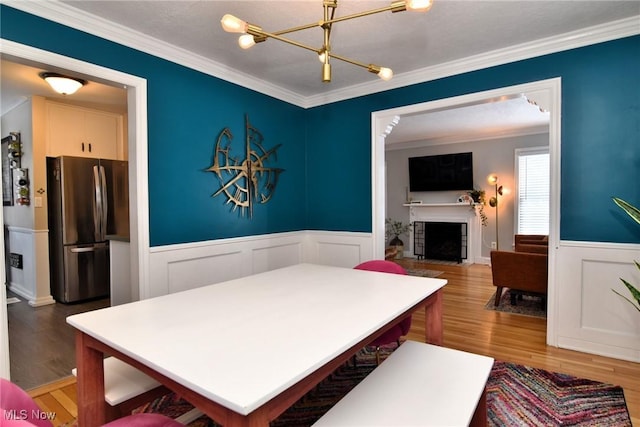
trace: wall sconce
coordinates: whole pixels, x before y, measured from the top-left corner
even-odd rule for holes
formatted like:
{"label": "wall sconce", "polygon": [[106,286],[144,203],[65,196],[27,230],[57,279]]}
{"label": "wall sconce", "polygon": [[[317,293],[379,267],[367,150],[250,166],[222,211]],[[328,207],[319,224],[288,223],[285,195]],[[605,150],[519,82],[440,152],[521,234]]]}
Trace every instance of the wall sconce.
{"label": "wall sconce", "polygon": [[496,208],[496,223],[495,227],[496,231],[496,250],[499,250],[499,243],[498,220],[498,195],[503,196],[503,186],[498,186],[498,177],[494,174],[490,174],[487,178],[487,182],[495,188],[495,196],[492,196],[489,200],[489,206]]}
{"label": "wall sconce", "polygon": [[80,79],[66,76],[56,73],[48,72],[40,73],[40,77],[44,79],[56,92],[65,95],[70,95],[74,93],[88,82],[84,80]]}

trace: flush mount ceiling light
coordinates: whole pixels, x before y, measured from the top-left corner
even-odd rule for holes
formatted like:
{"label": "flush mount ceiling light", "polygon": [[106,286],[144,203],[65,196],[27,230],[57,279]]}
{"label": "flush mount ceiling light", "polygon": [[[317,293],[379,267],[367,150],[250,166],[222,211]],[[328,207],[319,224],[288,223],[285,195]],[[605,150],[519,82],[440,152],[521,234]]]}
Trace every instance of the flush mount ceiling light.
{"label": "flush mount ceiling light", "polygon": [[40,74],[40,77],[44,79],[56,92],[65,95],[70,95],[76,92],[81,87],[86,84],[86,81],[81,79],[65,76],[61,74],[50,72],[45,72]]}
{"label": "flush mount ceiling light", "polygon": [[[339,22],[383,12],[390,11],[394,13],[404,11],[427,12],[431,7],[434,0],[406,0],[394,1],[388,6],[336,18],[335,14],[338,0],[323,0],[324,16],[320,21],[271,33],[263,31],[261,27],[248,23],[228,13],[222,17],[221,23],[224,30],[228,32],[244,34],[239,38],[239,46],[246,50],[256,44],[271,38],[315,52],[322,63],[322,82],[331,82],[331,70],[330,59],[332,58],[365,68],[370,72],[376,74],[383,80],[388,81],[393,77],[392,69],[372,64],[367,64],[335,54],[331,49],[330,40],[332,25]],[[322,47],[316,48],[281,36],[282,35],[317,27],[322,28],[324,37]]]}

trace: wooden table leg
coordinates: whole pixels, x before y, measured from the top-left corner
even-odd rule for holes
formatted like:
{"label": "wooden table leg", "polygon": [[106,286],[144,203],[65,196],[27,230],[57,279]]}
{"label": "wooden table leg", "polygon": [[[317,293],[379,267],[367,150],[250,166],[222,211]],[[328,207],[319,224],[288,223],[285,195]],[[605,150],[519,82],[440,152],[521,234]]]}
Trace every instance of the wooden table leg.
{"label": "wooden table leg", "polygon": [[483,392],[481,397],[478,403],[475,411],[473,417],[469,426],[472,427],[486,427],[488,423],[487,405],[486,398],[486,388]]}
{"label": "wooden table leg", "polygon": [[443,345],[443,306],[442,289],[439,289],[427,299],[425,306],[425,342],[430,344],[439,345]]}
{"label": "wooden table leg", "polygon": [[104,376],[103,353],[89,346],[87,342],[90,338],[82,332],[76,331],[77,391],[78,425],[84,427],[94,427],[104,425],[107,420],[104,393]]}

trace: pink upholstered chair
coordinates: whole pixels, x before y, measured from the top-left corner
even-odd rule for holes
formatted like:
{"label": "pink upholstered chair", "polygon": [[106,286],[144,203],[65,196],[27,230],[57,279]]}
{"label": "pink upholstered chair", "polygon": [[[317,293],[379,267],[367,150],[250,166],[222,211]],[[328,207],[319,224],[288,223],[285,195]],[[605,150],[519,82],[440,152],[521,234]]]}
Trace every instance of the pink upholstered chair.
{"label": "pink upholstered chair", "polygon": [[[378,365],[380,362],[380,356],[379,354],[380,346],[395,342],[400,346],[400,338],[408,333],[411,325],[411,316],[408,316],[399,323],[379,337],[369,344],[369,346],[376,346],[376,358]],[[407,274],[406,270],[401,266],[394,262],[386,260],[372,260],[360,264],[355,267],[355,269],[405,275]]]}
{"label": "pink upholstered chair", "polygon": [[[0,378],[0,408],[1,412],[0,417],[0,425],[8,427],[30,426],[43,427],[53,427],[52,423],[49,420],[36,416],[42,412],[33,399],[23,390],[18,386],[5,379]],[[182,425],[176,421],[159,414],[136,414],[116,420],[105,425],[105,427],[182,427]]]}

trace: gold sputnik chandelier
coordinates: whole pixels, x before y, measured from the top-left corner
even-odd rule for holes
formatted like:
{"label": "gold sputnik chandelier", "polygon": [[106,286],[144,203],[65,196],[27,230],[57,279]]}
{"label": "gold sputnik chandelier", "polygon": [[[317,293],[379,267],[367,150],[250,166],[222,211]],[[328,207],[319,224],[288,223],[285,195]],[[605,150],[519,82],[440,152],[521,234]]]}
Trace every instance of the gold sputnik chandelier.
{"label": "gold sputnik chandelier", "polygon": [[[388,6],[361,12],[341,17],[335,17],[335,12],[338,6],[338,0],[323,0],[324,15],[323,20],[275,32],[266,32],[261,27],[246,22],[230,14],[224,15],[221,21],[223,29],[228,32],[244,34],[239,38],[240,48],[247,49],[258,43],[263,42],[271,38],[315,52],[322,63],[322,82],[331,82],[331,58],[349,63],[366,69],[370,72],[376,74],[383,80],[388,81],[393,77],[392,69],[372,64],[367,64],[336,54],[332,51],[330,41],[331,31],[333,24],[378,13],[390,11],[394,13],[404,11],[427,12],[431,7],[434,0],[406,0],[394,1]],[[283,35],[320,26],[323,30],[323,42],[321,47],[317,48],[283,37]]]}

